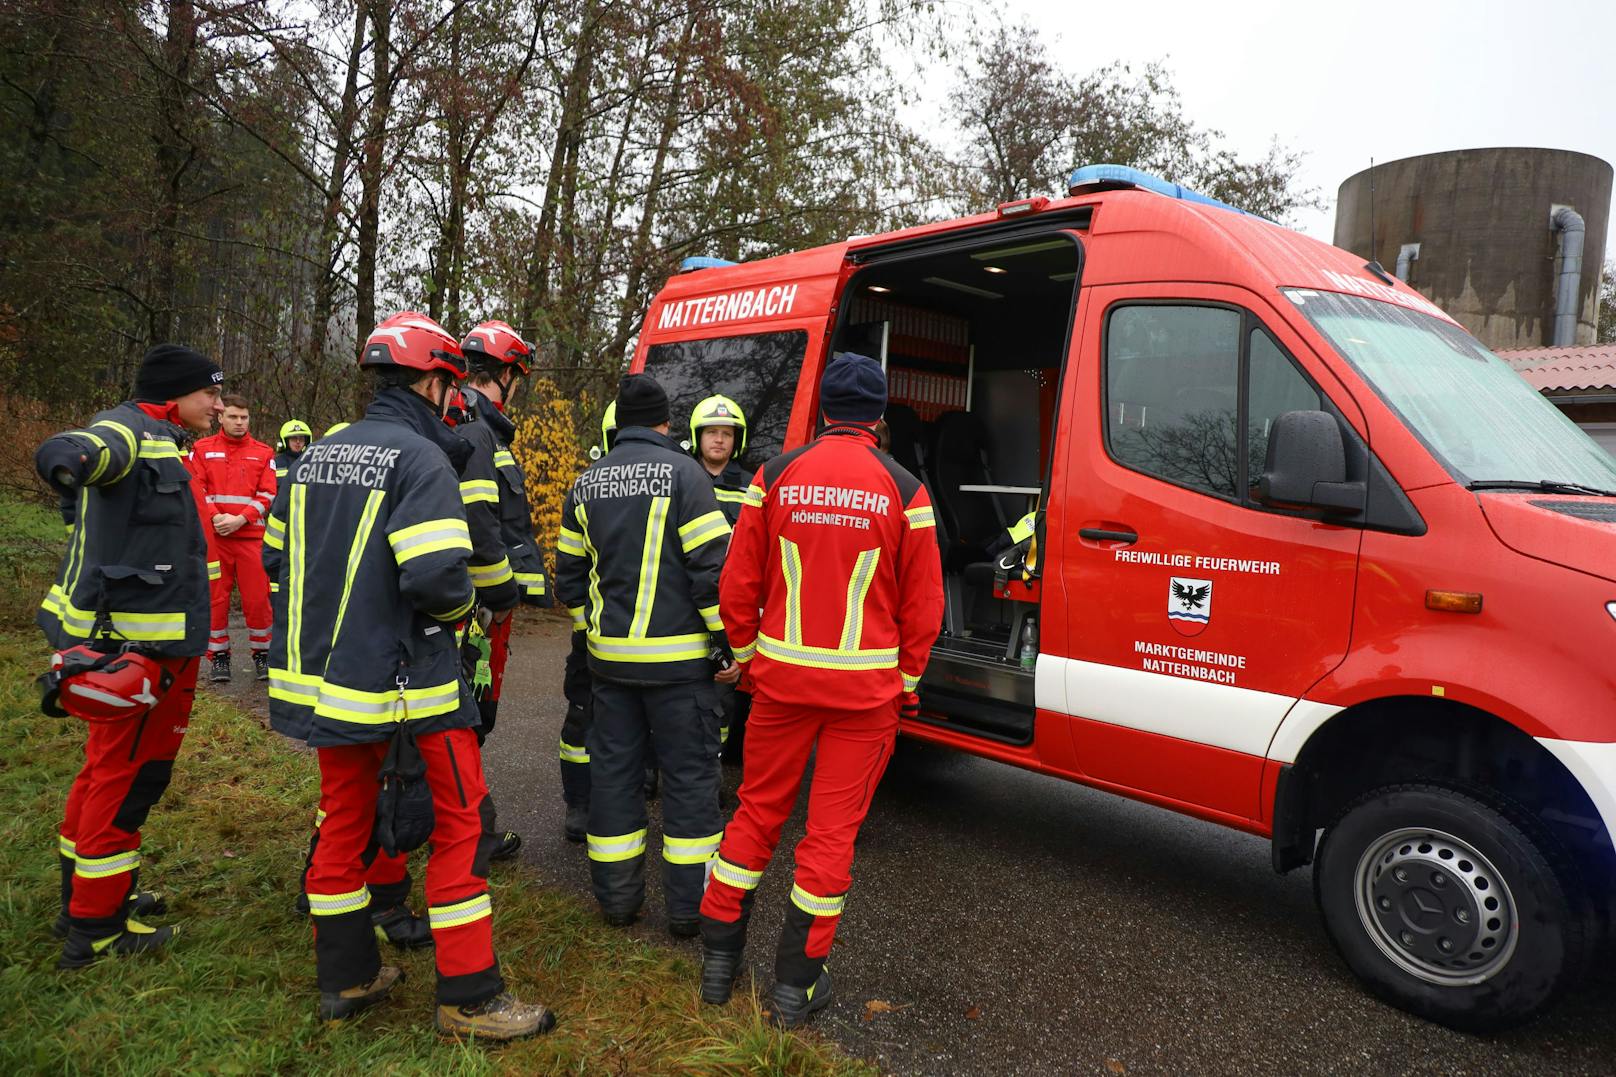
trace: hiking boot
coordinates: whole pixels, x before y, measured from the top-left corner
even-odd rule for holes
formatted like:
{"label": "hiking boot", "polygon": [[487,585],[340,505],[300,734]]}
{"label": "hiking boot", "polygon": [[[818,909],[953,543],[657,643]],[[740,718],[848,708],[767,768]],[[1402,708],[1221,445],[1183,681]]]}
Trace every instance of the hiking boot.
{"label": "hiking boot", "polygon": [[522,839],[516,832],[506,831],[499,838],[498,842],[490,855],[490,861],[500,861],[512,859],[516,856],[522,844]]}
{"label": "hiking boot", "polygon": [[415,949],[433,946],[434,941],[429,924],[424,918],[416,917],[406,905],[396,905],[388,908],[371,911],[371,921],[378,940],[390,943],[401,949]]}
{"label": "hiking boot", "polygon": [[638,918],[640,912],[639,907],[628,909],[615,909],[602,906],[601,910],[603,918],[608,925],[619,927],[626,927],[632,925]]}
{"label": "hiking boot", "polygon": [[[164,914],[168,911],[166,901],[158,892],[136,891],[130,895],[126,902],[125,917],[155,916]],[[70,916],[64,908],[58,915],[52,927],[52,934],[57,938],[66,938],[70,929]]]}
{"label": "hiking boot", "polygon": [[212,657],[209,678],[213,682],[229,682],[232,678],[231,659],[227,653]]}
{"label": "hiking boot", "polygon": [[99,932],[73,927],[69,929],[57,967],[64,970],[81,968],[106,955],[125,956],[156,951],[169,942],[177,931],[173,926],[154,928],[133,919],[126,919],[122,928],[98,937]]}
{"label": "hiking boot", "polygon": [[788,1029],[801,1026],[815,1013],[829,1004],[832,996],[832,983],[828,969],[822,969],[814,984],[806,988],[777,983],[773,988],[768,1017],[777,1026]]}
{"label": "hiking boot", "polygon": [[713,949],[703,949],[700,985],[700,998],[705,1004],[722,1005],[729,1001],[736,981],[740,975],[742,952]]}
{"label": "hiking boot", "polygon": [[255,680],[261,682],[269,680],[268,652],[263,651],[254,651],[251,656],[254,669]]}
{"label": "hiking boot", "polygon": [[700,934],[701,923],[699,918],[670,918],[668,928],[670,935],[676,938],[694,938]]}
{"label": "hiking boot", "polygon": [[508,992],[503,992],[484,1002],[470,1006],[440,1005],[436,1008],[435,1028],[442,1035],[456,1037],[470,1036],[492,1042],[507,1042],[548,1032],[555,1027],[556,1016],[543,1005],[522,1003]]}
{"label": "hiking boot", "polygon": [[383,965],[371,981],[336,992],[321,992],[318,1009],[320,1019],[324,1021],[339,1021],[349,1018],[385,999],[394,987],[406,977],[402,968]]}
{"label": "hiking boot", "polygon": [[589,808],[588,804],[567,804],[563,830],[564,836],[567,841],[578,844],[586,842]]}

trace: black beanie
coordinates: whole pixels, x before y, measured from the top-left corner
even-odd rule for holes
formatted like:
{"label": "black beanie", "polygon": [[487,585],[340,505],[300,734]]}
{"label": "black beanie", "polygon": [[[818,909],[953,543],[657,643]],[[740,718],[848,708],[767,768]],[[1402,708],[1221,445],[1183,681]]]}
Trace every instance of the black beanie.
{"label": "black beanie", "polygon": [[887,400],[887,386],[885,374],[876,360],[859,354],[842,352],[834,356],[823,377],[821,385],[821,410],[827,420],[871,424],[879,420],[885,412]]}
{"label": "black beanie", "polygon": [[619,429],[630,427],[654,427],[670,421],[669,399],[663,388],[655,378],[647,374],[630,374],[621,378],[616,403],[616,421]]}
{"label": "black beanie", "polygon": [[222,384],[224,376],[220,367],[201,353],[185,346],[165,343],[154,346],[143,357],[137,373],[134,389],[135,399],[150,402],[165,402],[175,400],[199,389]]}

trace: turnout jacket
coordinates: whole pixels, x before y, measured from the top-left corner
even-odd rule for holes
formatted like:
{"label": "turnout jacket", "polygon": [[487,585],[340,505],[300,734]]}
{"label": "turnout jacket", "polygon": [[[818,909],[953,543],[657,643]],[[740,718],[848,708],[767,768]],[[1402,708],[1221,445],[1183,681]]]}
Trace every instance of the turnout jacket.
{"label": "turnout jacket", "polygon": [[510,447],[516,431],[513,423],[485,397],[471,389],[463,390],[471,419],[455,429],[472,447],[473,453],[462,475],[461,488],[475,551],[469,567],[482,604],[497,610],[512,608],[518,600],[538,606],[551,606],[541,555],[532,535],[531,517],[521,471]]}
{"label": "turnout jacket", "polygon": [[858,425],[832,425],[812,443],[771,460],[754,477],[731,542],[722,578],[720,611],[737,659],[747,664],[756,697],[818,708],[872,710],[916,690],[941,624],[943,596],[933,508],[922,483],[878,448],[872,431]]}
{"label": "turnout jacket", "polygon": [[475,592],[466,567],[472,548],[453,457],[463,463],[470,450],[419,396],[400,387],[380,390],[362,420],[309,446],[293,465],[273,504],[263,543],[263,563],[272,583],[274,629],[270,655],[270,713],[274,729],[318,747],[386,740],[405,719],[417,734],[475,725],[481,720],[469,688],[463,681],[455,626],[472,608]]}
{"label": "turnout jacket", "polygon": [[301,454],[295,453],[288,449],[283,449],[274,454],[272,461],[272,468],[277,484],[285,482],[291,465],[297,461]]}
{"label": "turnout jacket", "polygon": [[63,650],[98,636],[147,644],[150,654],[177,658],[203,655],[210,627],[208,545],[182,446],[188,436],[183,428],[151,413],[163,413],[165,406],[126,402],[96,415],[87,427],[54,435],[36,450],[36,468],[49,481],[54,470],[65,466],[76,481],[71,490],[53,485],[61,496],[63,516],[70,528],[67,552],[35,620],[51,645]]}
{"label": "turnout jacket", "polygon": [[564,503],[557,545],[556,593],[572,615],[574,627],[586,631],[590,672],[610,681],[661,684],[710,679],[714,635],[723,636],[718,607],[718,579],[730,528],[718,506],[706,470],[665,436],[642,426],[619,430],[612,449],[577,477]]}
{"label": "turnout jacket", "polygon": [[196,441],[192,453],[195,470],[202,481],[205,500],[213,513],[240,514],[246,518],[246,523],[227,538],[254,539],[263,536],[265,518],[276,493],[276,480],[271,447],[248,434],[234,439],[221,432]]}
{"label": "turnout jacket", "polygon": [[715,496],[721,509],[732,528],[737,522],[745,497],[745,493],[751,481],[751,474],[732,458],[719,475],[714,476],[707,472],[713,486]]}

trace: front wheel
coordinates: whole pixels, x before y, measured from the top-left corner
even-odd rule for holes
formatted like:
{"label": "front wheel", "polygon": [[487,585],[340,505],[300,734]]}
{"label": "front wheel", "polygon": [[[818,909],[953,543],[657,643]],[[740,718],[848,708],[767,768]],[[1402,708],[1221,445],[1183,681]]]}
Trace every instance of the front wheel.
{"label": "front wheel", "polygon": [[1315,862],[1315,895],[1332,943],[1356,975],[1382,1000],[1438,1023],[1471,1032],[1494,1032],[1529,1020],[1549,1007],[1581,971],[1586,943],[1582,920],[1575,914],[1575,885],[1553,840],[1523,811],[1437,785],[1409,784],[1376,789],[1348,807],[1325,833]]}

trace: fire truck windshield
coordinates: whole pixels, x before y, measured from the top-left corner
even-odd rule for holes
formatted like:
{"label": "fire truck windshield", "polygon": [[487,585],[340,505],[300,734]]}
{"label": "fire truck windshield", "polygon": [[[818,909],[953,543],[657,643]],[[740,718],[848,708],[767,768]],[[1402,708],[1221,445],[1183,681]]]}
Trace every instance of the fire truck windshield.
{"label": "fire truck windshield", "polygon": [[796,386],[807,345],[807,334],[798,330],[651,345],[643,370],[657,378],[669,395],[675,438],[687,437],[690,412],[699,401],[714,394],[726,395],[740,405],[747,419],[748,432],[742,464],[753,471],[782,450]]}
{"label": "fire truck windshield", "polygon": [[1319,290],[1288,289],[1286,295],[1458,481],[1477,486],[1579,486],[1599,491],[1616,489],[1616,461],[1507,365],[1458,327],[1436,317],[1389,302]]}

